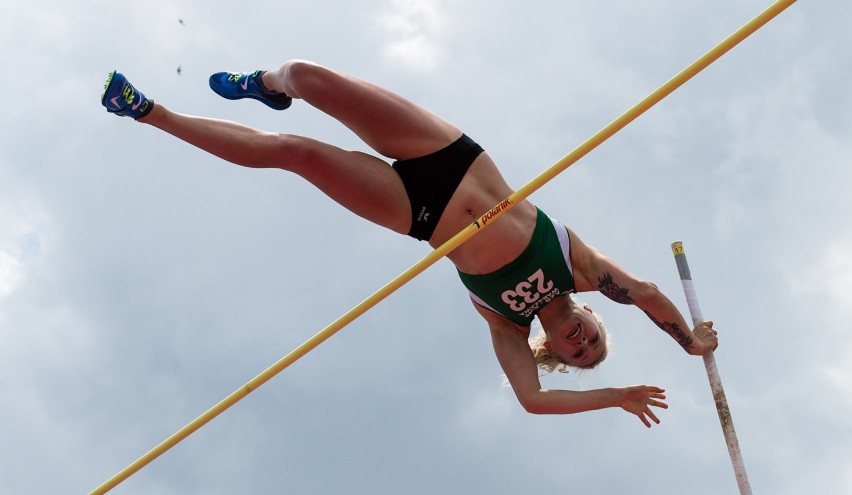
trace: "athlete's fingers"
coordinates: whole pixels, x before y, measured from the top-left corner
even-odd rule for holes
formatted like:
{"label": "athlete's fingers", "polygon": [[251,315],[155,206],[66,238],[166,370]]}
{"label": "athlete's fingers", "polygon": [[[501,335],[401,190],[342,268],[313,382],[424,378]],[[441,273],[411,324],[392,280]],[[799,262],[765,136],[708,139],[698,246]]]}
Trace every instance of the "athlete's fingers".
{"label": "athlete's fingers", "polygon": [[[650,408],[646,408],[645,412],[656,424],[660,424],[660,421]],[[647,425],[650,427],[650,424]]]}

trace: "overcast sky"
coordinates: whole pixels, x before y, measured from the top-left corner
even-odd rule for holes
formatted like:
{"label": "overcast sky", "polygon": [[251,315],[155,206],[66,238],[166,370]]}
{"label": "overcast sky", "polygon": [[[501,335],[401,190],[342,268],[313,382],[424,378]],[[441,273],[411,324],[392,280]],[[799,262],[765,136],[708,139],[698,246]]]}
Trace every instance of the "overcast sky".
{"label": "overcast sky", "polygon": [[[519,188],[771,4],[769,0],[601,1],[414,0],[231,2],[212,0],[133,2],[5,0],[0,26],[0,58],[6,68],[0,87],[0,467],[0,492],[10,495],[88,493],[429,253],[429,245],[382,230],[348,213],[291,173],[236,168],[145,125],[108,115],[98,102],[107,73],[117,67],[145,94],[177,111],[235,120],[267,130],[307,135],[350,149],[366,149],[347,129],[304,103],[276,113],[255,102],[228,102],[207,89],[211,72],[275,67],[289,58],[309,58],[389,87],[456,123],[490,152],[511,184]],[[683,239],[705,316],[715,321],[721,341],[716,357],[755,494],[852,493],[852,332],[852,170],[852,35],[848,0],[800,1],[720,60],[535,194],[531,200],[633,272],[658,284],[685,313],[686,308],[669,244]],[[546,387],[580,389],[646,384],[666,388],[670,406],[652,430],[618,408],[564,417],[527,415],[502,380],[485,324],[473,310],[451,264],[444,259],[291,367],[115,489],[118,494],[438,494],[598,493],[613,494],[735,494],[736,485],[702,362],[684,352],[637,310],[589,294],[584,299],[603,315],[615,343],[607,362],[594,372],[546,377]]]}

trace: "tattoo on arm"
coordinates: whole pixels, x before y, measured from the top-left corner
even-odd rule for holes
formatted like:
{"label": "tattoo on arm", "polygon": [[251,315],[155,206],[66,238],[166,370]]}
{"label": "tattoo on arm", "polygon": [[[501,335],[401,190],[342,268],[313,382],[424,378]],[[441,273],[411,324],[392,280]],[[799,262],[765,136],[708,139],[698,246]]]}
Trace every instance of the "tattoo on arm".
{"label": "tattoo on arm", "polygon": [[688,335],[681,329],[677,323],[661,322],[654,318],[655,317],[645,310],[646,315],[660,328],[676,340],[680,346],[687,350],[692,346],[693,341],[692,337]]}
{"label": "tattoo on arm", "polygon": [[604,272],[598,279],[598,285],[597,287],[600,292],[615,302],[622,304],[634,304],[634,302],[627,292],[629,292],[627,288],[623,288],[614,282],[612,275],[608,272]]}
{"label": "tattoo on arm", "polygon": [[[613,279],[612,275],[608,272],[604,272],[598,279],[598,290],[610,299],[618,303],[625,304],[635,304],[629,293],[629,289],[620,287]],[[659,322],[649,311],[644,311],[647,316],[660,328],[668,334],[682,347],[687,351],[693,345],[693,338],[682,329],[677,323],[669,322]]]}

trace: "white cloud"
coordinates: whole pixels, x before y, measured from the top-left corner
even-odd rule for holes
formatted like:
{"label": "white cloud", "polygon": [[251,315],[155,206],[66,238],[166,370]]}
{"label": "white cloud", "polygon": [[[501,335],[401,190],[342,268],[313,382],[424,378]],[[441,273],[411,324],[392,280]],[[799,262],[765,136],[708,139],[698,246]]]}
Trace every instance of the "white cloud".
{"label": "white cloud", "polygon": [[828,245],[822,257],[821,277],[827,296],[836,300],[838,304],[848,310],[852,307],[852,241],[838,242]]}
{"label": "white cloud", "polygon": [[838,314],[847,314],[852,308],[852,238],[842,238],[825,242],[821,250],[815,253],[814,262],[804,266],[802,271],[798,275],[796,282],[792,282],[803,292],[817,296],[831,302],[834,309]]}
{"label": "white cloud", "polygon": [[837,397],[846,403],[847,408],[852,408],[852,365],[844,359],[843,361],[832,365],[825,366],[821,371],[823,378],[838,392]]}
{"label": "white cloud", "polygon": [[384,32],[387,39],[384,49],[385,55],[390,61],[401,63],[410,70],[418,72],[431,72],[439,66],[443,55],[441,45],[445,22],[440,13],[444,10],[441,6],[442,2],[433,0],[394,0],[389,11],[378,15],[377,23]]}
{"label": "white cloud", "polygon": [[5,297],[13,292],[23,278],[23,274],[20,263],[14,258],[4,251],[0,251],[0,298]]}
{"label": "white cloud", "polygon": [[803,271],[805,275],[800,282],[800,291],[825,302],[822,306],[824,313],[818,317],[824,320],[827,327],[820,330],[828,333],[835,344],[831,347],[832,355],[824,357],[818,373],[823,377],[820,381],[835,391],[832,395],[843,400],[848,408],[852,408],[852,365],[848,360],[846,349],[850,340],[847,330],[847,323],[852,315],[852,237],[828,242],[822,250],[816,253],[815,262],[810,266],[805,266]]}
{"label": "white cloud", "polygon": [[31,199],[21,199],[7,198],[0,199],[0,298],[9,296],[25,281],[27,270],[27,263],[36,257],[41,249],[41,242],[39,236],[39,230],[46,224],[47,218],[39,204]]}

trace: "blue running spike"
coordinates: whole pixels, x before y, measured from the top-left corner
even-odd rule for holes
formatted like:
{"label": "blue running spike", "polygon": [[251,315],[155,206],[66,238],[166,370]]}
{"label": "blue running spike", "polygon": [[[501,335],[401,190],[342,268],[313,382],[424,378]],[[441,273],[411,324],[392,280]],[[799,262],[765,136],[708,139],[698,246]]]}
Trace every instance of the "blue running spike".
{"label": "blue running spike", "polygon": [[104,87],[104,91],[101,100],[102,105],[106,108],[108,112],[123,116],[127,116],[137,119],[143,117],[149,113],[153,107],[153,100],[146,98],[144,94],[136,89],[126,78],[123,74],[114,70],[109,75]]}
{"label": "blue running spike", "polygon": [[255,99],[276,110],[285,110],[292,104],[292,98],[283,93],[278,93],[267,91],[258,84],[263,72],[259,70],[252,73],[237,73],[221,72],[213,74],[209,79],[209,85],[213,91],[224,98],[231,100],[246,98]]}

